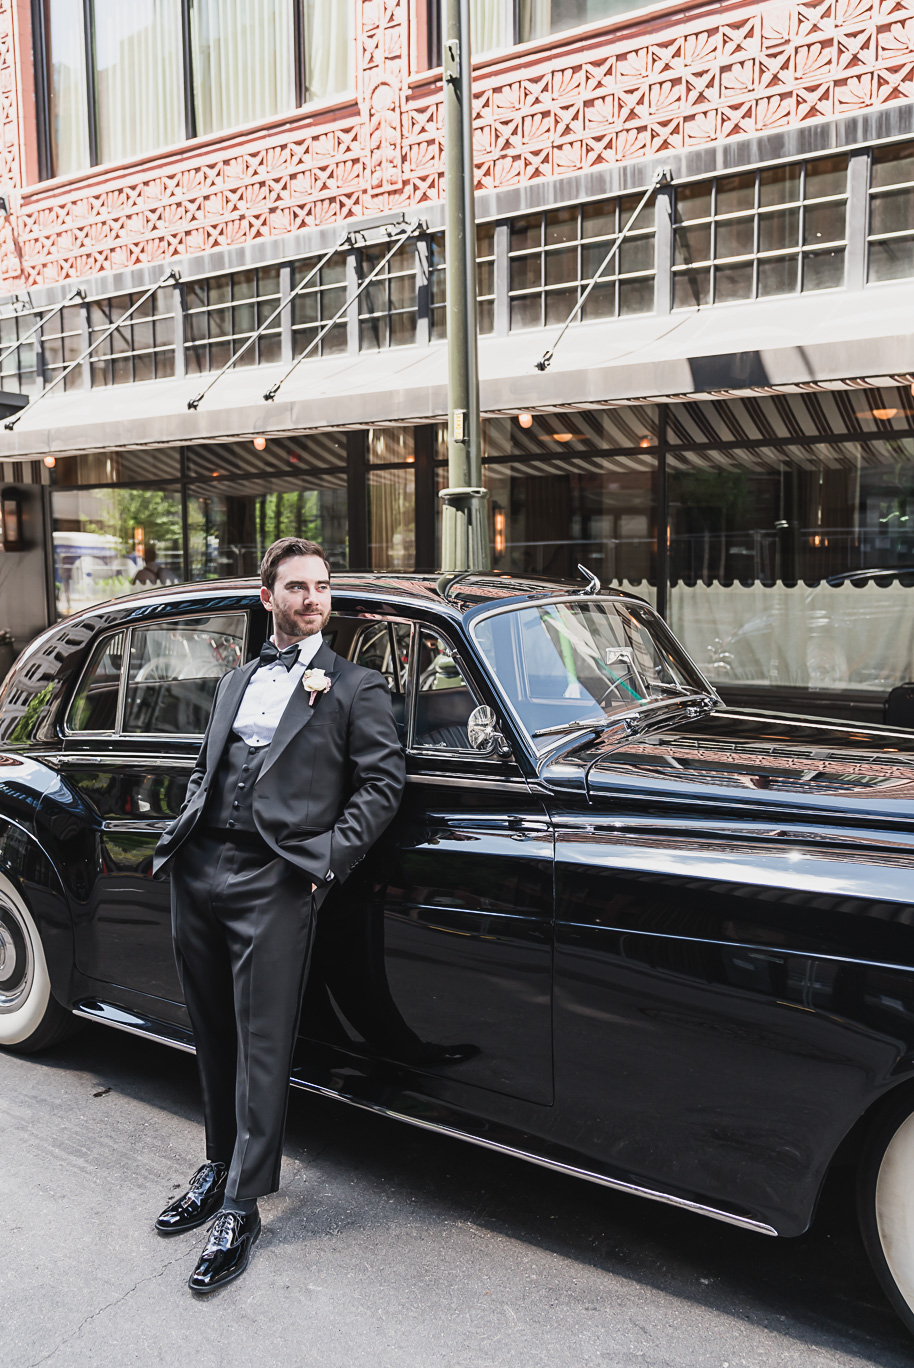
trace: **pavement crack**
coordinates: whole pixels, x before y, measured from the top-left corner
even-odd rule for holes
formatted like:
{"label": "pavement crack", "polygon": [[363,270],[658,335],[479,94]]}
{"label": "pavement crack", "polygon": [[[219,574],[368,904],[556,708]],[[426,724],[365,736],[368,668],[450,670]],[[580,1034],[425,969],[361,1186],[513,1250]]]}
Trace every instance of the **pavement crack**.
{"label": "pavement crack", "polygon": [[159,1278],[174,1264],[182,1261],[186,1256],[186,1248],[181,1254],[167,1261],[155,1272],[138,1279],[133,1285],[106,1304],[87,1315],[74,1330],[67,1334],[49,1351],[41,1357],[29,1364],[26,1368],[38,1368],[49,1361],[63,1348],[77,1337],[87,1325],[127,1299],[141,1286]]}

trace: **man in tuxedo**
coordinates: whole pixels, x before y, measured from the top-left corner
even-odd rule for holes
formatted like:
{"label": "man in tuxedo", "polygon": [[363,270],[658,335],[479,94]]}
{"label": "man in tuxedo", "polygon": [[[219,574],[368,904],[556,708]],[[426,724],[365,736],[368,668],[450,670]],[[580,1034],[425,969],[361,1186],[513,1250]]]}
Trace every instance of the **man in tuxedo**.
{"label": "man in tuxedo", "polygon": [[173,930],[177,963],[194,1034],[204,1105],[207,1161],[194,1174],[187,1191],[160,1214],[155,1227],[166,1236],[193,1229],[217,1216],[188,1286],[198,1294],[213,1291],[244,1271],[261,1226],[256,1199],[278,1189],[291,1063],[313,935],[315,913],[331,887],[343,882],[395,816],[405,782],[405,767],[386,684],[380,675],[337,656],[321,638],[331,611],[330,570],[319,545],[287,537],[271,545],[261,565],[262,604],[273,616],[273,635],[256,660],[222,677],[181,812],[159,841],[153,866],[157,873],[171,866]]}

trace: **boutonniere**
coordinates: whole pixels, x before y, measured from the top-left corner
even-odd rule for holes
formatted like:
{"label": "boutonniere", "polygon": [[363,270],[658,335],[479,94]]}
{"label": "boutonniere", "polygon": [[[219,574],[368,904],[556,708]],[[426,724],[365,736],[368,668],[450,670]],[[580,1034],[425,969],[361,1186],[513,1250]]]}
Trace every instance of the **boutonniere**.
{"label": "boutonniere", "polygon": [[331,681],[322,669],[307,669],[302,679],[302,685],[309,694],[309,706],[313,706],[318,694],[324,693],[330,689]]}

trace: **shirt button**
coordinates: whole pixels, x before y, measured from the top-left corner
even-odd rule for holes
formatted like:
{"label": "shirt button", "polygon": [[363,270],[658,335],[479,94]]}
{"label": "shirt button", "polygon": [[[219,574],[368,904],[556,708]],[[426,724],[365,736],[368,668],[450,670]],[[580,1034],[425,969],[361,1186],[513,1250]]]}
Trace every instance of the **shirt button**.
{"label": "shirt button", "polygon": [[233,803],[233,807],[234,809],[238,809],[240,807],[240,803],[237,799]]}
{"label": "shirt button", "polygon": [[244,789],[245,785],[244,781],[239,781],[238,785],[236,786],[240,789]]}
{"label": "shirt button", "polygon": [[230,819],[229,819],[227,823],[227,824],[229,828],[234,828],[235,824],[234,820]]}

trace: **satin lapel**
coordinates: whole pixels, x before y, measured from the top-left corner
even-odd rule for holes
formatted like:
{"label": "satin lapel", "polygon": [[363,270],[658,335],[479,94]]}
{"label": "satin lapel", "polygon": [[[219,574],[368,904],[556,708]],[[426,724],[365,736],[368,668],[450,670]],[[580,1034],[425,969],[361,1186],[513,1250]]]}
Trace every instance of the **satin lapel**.
{"label": "satin lapel", "polygon": [[219,702],[218,714],[214,719],[207,750],[207,771],[214,770],[221,758],[233,721],[248,681],[260,662],[256,660],[236,669]]}
{"label": "satin lapel", "polygon": [[[281,717],[258,777],[258,781],[272,766],[293,737],[311,721],[322,700],[318,697],[313,707],[309,706],[308,695],[300,682],[296,687]],[[323,669],[331,681],[331,690],[339,676],[339,658],[326,643],[322,643],[309,668]]]}

